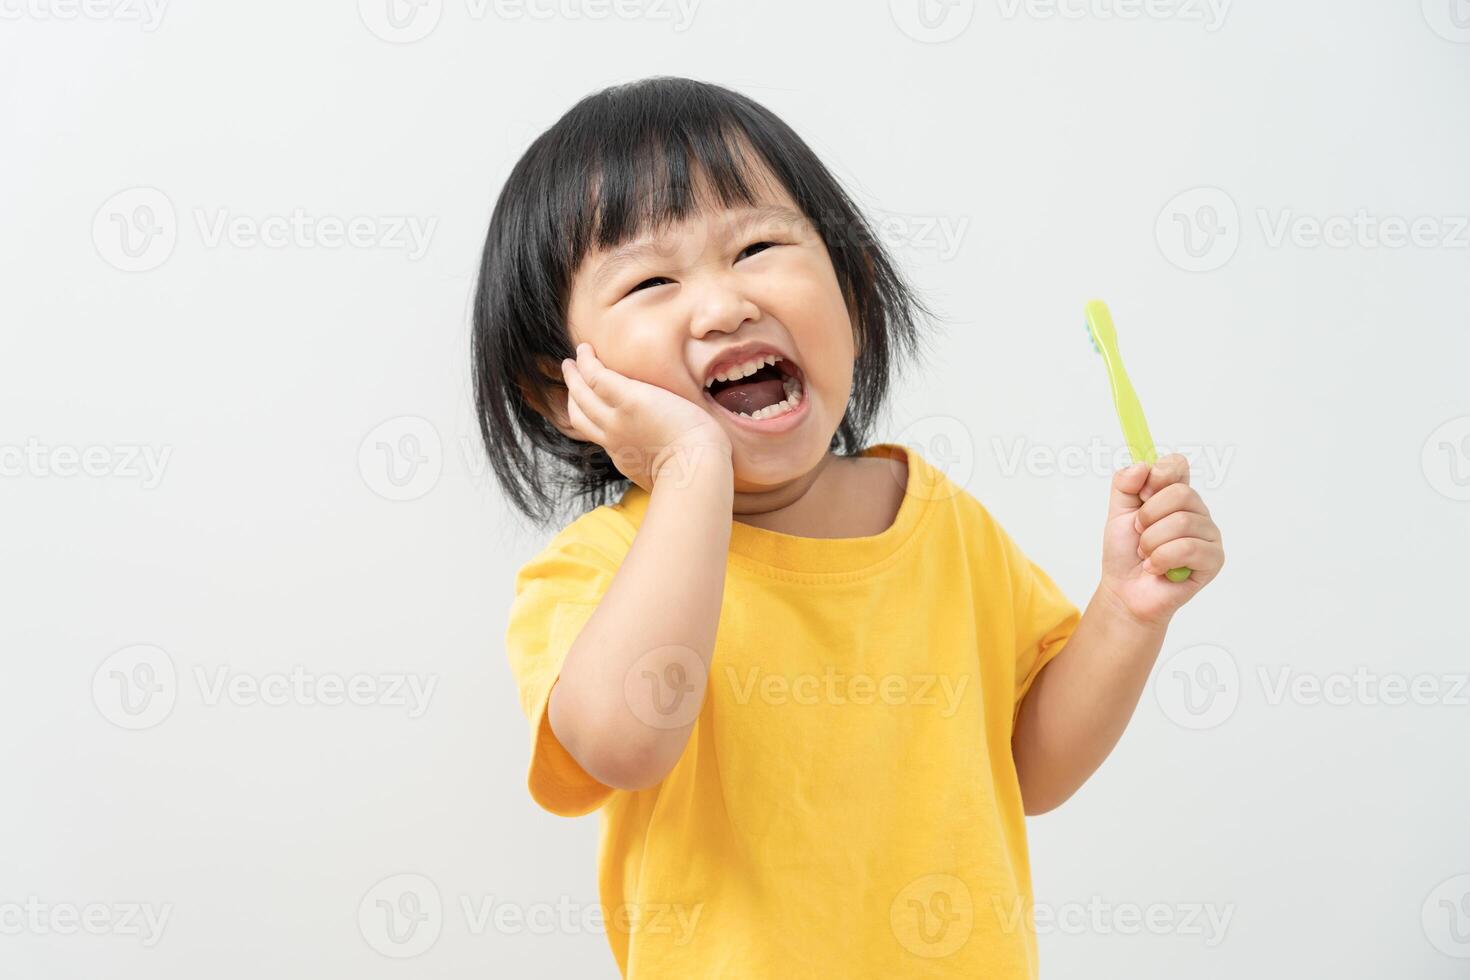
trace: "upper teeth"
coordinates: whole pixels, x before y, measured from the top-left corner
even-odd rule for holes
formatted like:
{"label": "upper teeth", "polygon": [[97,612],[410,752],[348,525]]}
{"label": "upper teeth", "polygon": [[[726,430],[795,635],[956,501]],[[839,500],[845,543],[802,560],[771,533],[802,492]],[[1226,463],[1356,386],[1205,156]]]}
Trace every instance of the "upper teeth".
{"label": "upper teeth", "polygon": [[728,368],[723,371],[712,376],[705,383],[705,387],[709,388],[714,382],[737,380],[753,374],[765,366],[774,364],[782,359],[779,355],[767,354]]}

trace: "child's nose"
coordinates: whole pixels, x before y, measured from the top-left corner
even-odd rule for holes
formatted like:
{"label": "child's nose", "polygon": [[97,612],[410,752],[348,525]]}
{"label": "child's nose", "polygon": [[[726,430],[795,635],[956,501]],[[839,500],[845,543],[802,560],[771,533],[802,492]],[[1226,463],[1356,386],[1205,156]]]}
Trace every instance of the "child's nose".
{"label": "child's nose", "polygon": [[712,277],[691,289],[690,332],[697,340],[718,333],[728,334],[736,332],[745,324],[757,322],[762,316],[761,307],[736,283],[729,277]]}

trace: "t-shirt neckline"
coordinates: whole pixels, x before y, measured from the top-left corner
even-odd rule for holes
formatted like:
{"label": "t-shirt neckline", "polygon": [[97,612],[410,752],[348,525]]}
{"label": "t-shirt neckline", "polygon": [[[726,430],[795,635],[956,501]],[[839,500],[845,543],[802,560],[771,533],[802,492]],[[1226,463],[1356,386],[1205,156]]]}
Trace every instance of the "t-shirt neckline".
{"label": "t-shirt neckline", "polygon": [[[862,450],[858,455],[906,460],[907,484],[898,512],[890,526],[877,534],[857,537],[819,538],[794,535],[758,527],[732,519],[730,553],[733,562],[755,570],[798,575],[809,573],[821,578],[871,570],[895,554],[911,537],[930,506],[934,482],[925,472],[923,459],[910,448],[895,443],[876,443]],[[619,505],[637,525],[641,523],[650,495],[640,487],[631,485]]]}

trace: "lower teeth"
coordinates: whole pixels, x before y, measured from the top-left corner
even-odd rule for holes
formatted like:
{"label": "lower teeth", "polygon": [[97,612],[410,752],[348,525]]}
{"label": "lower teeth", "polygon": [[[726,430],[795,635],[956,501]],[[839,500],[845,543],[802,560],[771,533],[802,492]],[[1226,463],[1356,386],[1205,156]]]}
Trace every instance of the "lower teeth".
{"label": "lower teeth", "polygon": [[800,383],[793,378],[788,377],[782,381],[786,396],[782,401],[770,406],[760,409],[753,413],[741,412],[736,414],[755,420],[760,420],[780,416],[796,408],[799,404],[803,395]]}

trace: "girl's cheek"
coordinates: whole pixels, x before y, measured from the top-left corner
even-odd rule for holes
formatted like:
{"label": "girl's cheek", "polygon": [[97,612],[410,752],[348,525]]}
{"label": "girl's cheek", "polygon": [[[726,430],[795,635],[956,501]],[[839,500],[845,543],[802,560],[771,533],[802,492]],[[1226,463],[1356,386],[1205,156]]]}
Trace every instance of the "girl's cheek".
{"label": "girl's cheek", "polygon": [[831,272],[815,269],[786,280],[776,309],[783,310],[776,315],[781,317],[809,358],[814,357],[820,361],[818,371],[840,373],[847,368],[854,357],[853,325],[838,283]]}
{"label": "girl's cheek", "polygon": [[687,369],[681,361],[683,353],[678,337],[672,337],[668,329],[650,329],[652,322],[646,322],[641,327],[612,331],[618,340],[609,343],[609,354],[603,361],[616,372],[632,379],[679,392],[685,392],[690,386]]}

